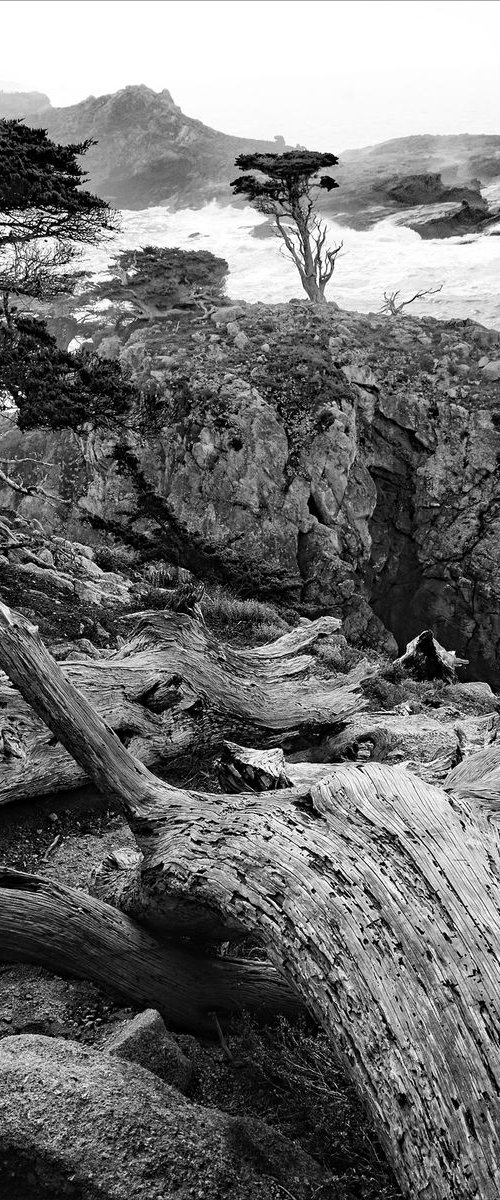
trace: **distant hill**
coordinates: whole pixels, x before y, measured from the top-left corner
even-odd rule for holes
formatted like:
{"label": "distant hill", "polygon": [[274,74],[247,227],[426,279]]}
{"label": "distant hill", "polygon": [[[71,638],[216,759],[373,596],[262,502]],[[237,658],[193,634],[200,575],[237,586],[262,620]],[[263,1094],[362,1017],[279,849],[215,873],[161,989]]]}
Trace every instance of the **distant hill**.
{"label": "distant hill", "polygon": [[99,143],[86,154],[85,164],[89,177],[89,187],[115,207],[135,209],[166,203],[174,207],[201,205],[214,198],[231,201],[229,182],[237,173],[233,163],[238,154],[258,150],[262,152],[285,148],[283,139],[272,141],[234,137],[214,130],[195,119],[186,116],[174,102],[168,89],[158,93],[145,86],[130,86],[110,95],[88,98],[75,106],[47,109],[30,116],[30,124],[45,127],[53,139],[63,143],[94,139]]}
{"label": "distant hill", "polygon": [[12,118],[30,116],[51,107],[51,103],[49,97],[42,93],[34,91],[32,92],[14,92],[4,91],[0,89],[0,118]]}
{"label": "distant hill", "polygon": [[[90,98],[70,107],[52,108],[48,98],[37,93],[0,93],[0,115],[29,115],[30,124],[46,127],[51,137],[63,143],[94,139],[98,143],[87,153],[85,163],[89,177],[88,186],[115,207],[137,209],[166,204],[173,208],[200,206],[214,198],[223,203],[235,203],[229,184],[237,173],[233,163],[238,154],[290,149],[281,137],[271,141],[235,137],[213,129],[196,119],[186,116],[166,89],[159,93],[143,85],[127,87],[113,94]],[[462,135],[414,135],[359,149],[342,151],[335,175],[341,187],[321,198],[324,211],[357,228],[367,228],[384,216],[417,205],[429,206],[430,218],[432,205],[452,203],[451,189],[455,189],[455,211],[463,200],[477,207],[478,220],[484,218],[479,188],[500,178],[500,135]],[[340,153],[332,128],[332,152]],[[36,112],[32,105],[36,96],[40,104]]]}

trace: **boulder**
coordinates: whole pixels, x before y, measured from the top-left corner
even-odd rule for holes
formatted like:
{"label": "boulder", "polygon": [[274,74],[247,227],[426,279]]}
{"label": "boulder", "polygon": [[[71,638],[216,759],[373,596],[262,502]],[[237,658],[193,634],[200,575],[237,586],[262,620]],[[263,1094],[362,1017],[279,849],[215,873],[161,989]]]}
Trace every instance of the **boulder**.
{"label": "boulder", "polygon": [[482,369],[482,377],[490,382],[500,380],[500,360],[494,360],[496,361],[491,361],[485,364]]}
{"label": "boulder", "polygon": [[314,1161],[259,1121],[237,1118],[189,1102],[177,1091],[140,1066],[60,1039],[26,1035],[6,1038],[0,1043],[0,1174],[3,1200],[38,1200],[42,1197],[70,1197],[74,1200],[192,1200],[212,1200],[219,1196],[231,1196],[232,1200],[275,1200],[275,1179],[284,1194],[307,1200],[323,1181]]}
{"label": "boulder", "polygon": [[107,1053],[143,1066],[182,1092],[186,1092],[192,1077],[192,1067],[173,1036],[167,1030],[160,1013],[153,1009],[148,1009],[129,1020],[121,1023],[107,1038],[103,1045]]}

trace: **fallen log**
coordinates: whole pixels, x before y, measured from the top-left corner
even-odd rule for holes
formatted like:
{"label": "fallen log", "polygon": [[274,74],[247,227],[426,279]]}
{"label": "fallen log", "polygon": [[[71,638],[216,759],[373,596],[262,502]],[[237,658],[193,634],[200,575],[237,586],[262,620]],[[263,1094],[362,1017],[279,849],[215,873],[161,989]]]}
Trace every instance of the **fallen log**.
{"label": "fallen log", "polygon": [[262,1014],[277,1012],[295,1015],[303,1009],[300,999],[278,971],[268,963],[226,957],[212,958],[172,945],[162,944],[115,908],[83,893],[40,876],[0,867],[0,956],[2,961],[37,963],[56,972],[90,980],[109,989],[125,1002],[157,1008],[168,1023],[176,1028],[202,1034],[214,1034],[214,1015],[246,1009]]}
{"label": "fallen log", "polygon": [[257,930],[266,942],[270,958],[283,969],[317,1019],[329,1030],[341,1061],[371,1111],[403,1192],[419,1200],[499,1200],[500,1191],[500,849],[494,822],[460,795],[426,783],[403,769],[376,763],[341,765],[306,792],[286,791],[234,797],[201,794],[168,787],[137,762],[65,677],[27,622],[0,608],[0,661],[11,678],[102,790],[120,801],[143,857],[138,894],[145,919],[158,922],[174,936],[220,937],[227,931]]}
{"label": "fallen log", "polygon": [[[302,625],[274,642],[254,650],[234,650],[215,639],[203,624],[184,615],[153,612],[142,618],[128,643],[113,655],[102,660],[68,661],[62,664],[63,673],[122,740],[133,755],[158,772],[194,751],[199,755],[217,752],[226,736],[237,735],[244,728],[273,731],[273,739],[278,741],[295,730],[337,726],[365,704],[358,688],[364,670],[330,684],[307,678],[313,659],[301,652],[341,625],[337,618],[327,617]],[[86,772],[54,737],[25,700],[5,681],[0,680],[0,805],[83,786],[89,780]]]}

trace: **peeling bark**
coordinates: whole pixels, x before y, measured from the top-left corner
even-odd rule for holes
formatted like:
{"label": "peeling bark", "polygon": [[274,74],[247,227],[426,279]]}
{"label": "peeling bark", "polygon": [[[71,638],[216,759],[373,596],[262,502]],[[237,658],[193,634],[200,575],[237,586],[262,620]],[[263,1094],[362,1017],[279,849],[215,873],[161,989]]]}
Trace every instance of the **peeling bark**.
{"label": "peeling bark", "polygon": [[133,759],[84,698],[73,688],[25,621],[0,608],[0,660],[18,687],[104,792],[120,801],[143,857],[135,887],[145,920],[172,933],[204,938],[252,930],[264,937],[271,960],[283,970],[314,1016],[329,1030],[341,1061],[369,1107],[402,1189],[413,1200],[498,1200],[500,1194],[500,870],[498,835],[489,806],[480,811],[463,794],[427,784],[405,770],[378,763],[338,764],[332,773],[308,789],[237,796],[204,795],[168,787]]}

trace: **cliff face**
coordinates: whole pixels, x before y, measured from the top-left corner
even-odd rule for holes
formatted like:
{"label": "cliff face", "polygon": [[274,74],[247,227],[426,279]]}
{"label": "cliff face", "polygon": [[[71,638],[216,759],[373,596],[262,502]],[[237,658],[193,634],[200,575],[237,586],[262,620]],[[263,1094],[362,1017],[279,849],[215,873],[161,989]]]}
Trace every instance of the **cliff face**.
{"label": "cliff face", "polygon": [[[399,213],[403,224],[407,224],[423,237],[443,237],[481,230],[488,213],[488,207],[479,190],[500,177],[500,135],[460,135],[423,135],[394,139],[378,145],[342,152],[336,174],[340,187],[329,194],[324,204],[325,210],[341,222],[359,229],[369,228],[377,221],[388,215]],[[415,222],[415,213],[405,214],[405,210],[416,205],[423,206]],[[462,200],[468,205],[469,220],[463,213]],[[450,205],[448,214],[433,206]]]}
{"label": "cliff face", "polygon": [[[150,381],[157,393],[127,431],[95,432],[83,437],[39,431],[21,437],[11,426],[0,444],[0,462],[16,458],[26,486],[43,473],[44,487],[62,498],[56,509],[39,497],[1,492],[0,502],[82,540],[123,539],[151,560],[168,559],[208,577],[224,579],[243,592],[281,598],[309,613],[326,608],[343,617],[348,637],[391,649],[429,625],[442,643],[470,660],[470,674],[500,685],[500,569],[497,552],[500,535],[500,487],[496,462],[500,453],[500,334],[470,322],[372,316],[341,312],[333,303],[322,312],[300,302],[281,306],[247,305],[221,311],[219,322],[180,328],[166,337],[164,326],[133,334],[120,353],[138,379]],[[55,468],[26,463],[29,456]]]}

